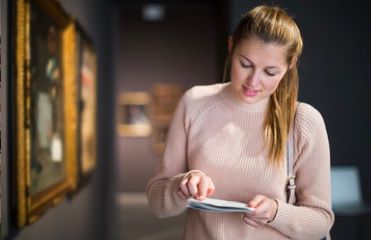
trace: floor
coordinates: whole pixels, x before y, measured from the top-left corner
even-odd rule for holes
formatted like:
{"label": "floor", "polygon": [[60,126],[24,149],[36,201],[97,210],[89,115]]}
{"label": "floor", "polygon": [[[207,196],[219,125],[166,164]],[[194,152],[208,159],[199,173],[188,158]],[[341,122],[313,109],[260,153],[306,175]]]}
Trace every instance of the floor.
{"label": "floor", "polygon": [[144,193],[131,193],[120,193],[116,195],[117,211],[117,224],[116,222],[117,229],[115,239],[122,240],[173,240],[182,239],[182,235],[185,218],[185,214],[175,217],[164,219],[159,219],[154,216],[148,206],[147,200]]}

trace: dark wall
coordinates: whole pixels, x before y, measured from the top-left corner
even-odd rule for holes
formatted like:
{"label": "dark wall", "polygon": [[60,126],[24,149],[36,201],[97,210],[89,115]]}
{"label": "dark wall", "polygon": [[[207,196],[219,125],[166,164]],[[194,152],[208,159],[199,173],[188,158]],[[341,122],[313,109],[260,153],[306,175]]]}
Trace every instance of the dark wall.
{"label": "dark wall", "polygon": [[[312,1],[308,2],[296,1],[272,1],[275,3],[284,8],[294,16],[301,30],[304,41],[304,51],[299,64],[300,78],[300,85],[299,100],[312,104],[321,112],[325,120],[330,142],[332,165],[356,165],[360,167],[362,177],[363,191],[366,199],[371,202],[371,192],[369,188],[371,184],[371,179],[367,174],[371,173],[370,152],[370,137],[371,131],[368,96],[370,91],[371,59],[369,55],[371,51],[371,29],[369,25],[370,19],[367,8],[355,1]],[[250,1],[234,0],[231,9],[232,20],[230,28],[234,28],[242,13],[260,3],[270,4],[271,1]]]}
{"label": "dark wall", "polygon": [[[371,60],[370,56],[371,50],[371,34],[369,9],[357,1],[253,1],[233,0],[230,13],[232,21],[229,27],[231,33],[242,13],[261,3],[270,4],[275,3],[282,7],[294,16],[301,30],[304,41],[304,51],[299,64],[300,80],[299,100],[309,103],[318,109],[323,115],[327,128],[330,144],[332,165],[356,165],[360,169],[363,194],[366,201],[371,202],[371,179],[370,175],[371,171],[370,136],[371,132],[370,117],[370,102],[369,98],[370,92]],[[371,233],[366,227],[371,225],[371,214],[363,218],[346,218],[336,217],[335,223],[332,234],[334,239],[370,239]],[[357,232],[361,228],[363,232],[363,238],[357,236]]]}
{"label": "dark wall", "polygon": [[53,240],[76,239],[90,240],[91,239],[109,239],[110,216],[113,197],[112,196],[112,181],[113,177],[112,173],[113,165],[114,153],[112,141],[113,137],[113,119],[112,100],[113,82],[111,79],[110,48],[111,44],[110,19],[110,6],[108,1],[93,0],[62,0],[62,5],[71,16],[75,17],[90,36],[95,46],[98,56],[98,81],[97,85],[98,93],[98,112],[97,116],[98,124],[97,128],[98,140],[98,147],[97,170],[91,182],[87,185],[73,198],[51,209],[38,221],[31,225],[26,227],[11,239],[24,240],[53,239]]}
{"label": "dark wall", "polygon": [[[218,24],[219,8],[214,4],[167,4],[166,9],[166,15],[164,20],[160,22],[148,22],[141,20],[141,6],[124,5],[116,10],[116,23],[115,30],[117,34],[115,38],[115,67],[116,95],[122,92],[135,91],[145,91],[150,93],[154,84],[161,82],[178,84],[185,90],[194,85],[212,84],[220,81],[219,69],[219,44],[221,31]],[[161,157],[153,150],[151,136],[145,137],[121,137],[116,134],[117,154],[117,191],[144,191],[146,183],[153,174],[155,166]]]}

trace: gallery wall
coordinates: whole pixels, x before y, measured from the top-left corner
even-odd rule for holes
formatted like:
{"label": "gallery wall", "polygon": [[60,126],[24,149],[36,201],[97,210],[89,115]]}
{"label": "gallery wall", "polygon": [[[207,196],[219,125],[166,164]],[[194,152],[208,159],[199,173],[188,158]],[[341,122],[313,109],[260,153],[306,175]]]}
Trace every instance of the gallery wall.
{"label": "gallery wall", "polygon": [[[320,111],[325,121],[330,144],[332,166],[354,165],[359,168],[364,199],[370,203],[371,197],[370,185],[371,159],[369,135],[371,134],[369,98],[371,69],[371,29],[369,25],[370,19],[368,9],[358,1],[303,1],[287,0],[266,1],[256,0],[251,1],[237,0],[231,0],[227,9],[229,18],[228,32],[231,33],[241,17],[246,11],[259,4],[277,4],[287,10],[295,19],[301,30],[304,41],[304,50],[299,63],[300,79],[299,100],[310,104]],[[150,139],[144,138],[127,139],[116,136],[117,154],[117,191],[142,191],[159,157],[154,155],[150,147]],[[143,69],[157,69],[160,63],[156,61],[155,65],[147,64],[147,59],[136,65],[130,65],[132,57],[140,55],[142,49],[125,46],[129,41],[139,43],[141,38],[131,32],[124,32],[129,29],[119,27],[118,31],[120,36],[115,38],[121,46],[115,55],[115,65],[118,66],[115,72],[115,81],[117,85],[117,94],[122,91],[148,91],[152,82],[162,80],[161,76],[167,76],[174,73],[172,68],[161,67],[163,73],[153,71],[147,75]],[[359,223],[357,218],[342,219],[337,217],[335,224],[338,230],[334,234],[334,239],[348,239],[354,237],[359,229],[363,227],[365,239],[369,239],[370,234],[365,226],[369,226],[371,221],[370,216]],[[175,79],[180,79],[190,86],[201,82],[192,80],[198,77],[189,77],[189,71],[180,68]],[[136,34],[140,34],[142,29],[146,29],[144,25],[139,24],[132,26]],[[142,32],[144,41],[150,40],[153,36],[149,32]],[[125,16],[118,21],[120,26],[125,26]],[[143,43],[136,46],[143,46],[147,53],[151,53]],[[194,41],[194,36],[188,36],[187,40]],[[217,82],[219,79],[210,79],[210,82]],[[161,60],[167,55],[161,55]],[[195,24],[188,23],[194,28]],[[196,70],[193,74],[200,74]]]}
{"label": "gallery wall", "polygon": [[[9,29],[3,25],[5,21],[7,16],[6,11],[8,5],[8,1],[2,0],[0,2],[0,30],[1,44],[0,50],[1,54],[0,59],[1,63],[0,66],[1,70],[0,83],[0,143],[0,169],[8,169],[8,164],[3,160],[7,158],[8,153],[7,148],[7,144],[4,140],[4,137],[7,136],[7,128],[5,127],[7,124],[7,107],[5,104],[5,100],[7,96],[6,92],[7,86],[4,79],[7,73],[6,66],[7,68],[7,62],[5,61],[7,53],[7,49],[3,47],[7,43],[7,39],[4,39],[4,34]],[[8,202],[1,199],[0,204],[1,233],[0,235],[3,236],[8,233],[8,221],[5,220],[9,214],[9,210],[7,204]],[[0,170],[0,187],[1,197],[8,195],[8,191],[9,189],[6,181],[8,177],[8,173]]]}
{"label": "gallery wall", "polygon": [[[273,1],[287,10],[294,16],[302,32],[304,40],[304,51],[299,63],[300,77],[300,87],[299,100],[310,103],[320,111],[325,119],[331,147],[331,159],[333,165],[348,165],[353,164],[360,167],[364,194],[366,199],[371,200],[371,192],[366,189],[371,183],[371,178],[367,177],[367,172],[371,172],[371,164],[368,163],[371,155],[367,150],[369,146],[368,136],[370,132],[367,95],[370,84],[368,78],[370,61],[367,54],[371,47],[370,41],[371,30],[367,25],[369,21],[365,8],[356,2],[348,1],[340,3],[336,1],[313,1],[306,3],[294,1]],[[131,25],[122,16],[116,39],[121,49],[116,52],[116,58],[118,69],[115,76],[118,91],[128,91],[149,90],[151,83],[172,78],[171,81],[184,81],[190,86],[201,82],[185,75],[190,71],[179,69],[182,74],[178,77],[171,77],[172,68],[168,67],[159,68],[160,60],[154,65],[134,65],[136,61],[131,61],[131,66],[127,62],[134,56],[139,56],[144,51],[129,47],[130,42],[142,38],[149,42],[153,36],[143,24]],[[118,186],[118,190],[141,190],[150,170],[158,160],[150,151],[148,147],[142,148],[150,144],[147,139],[124,139],[117,137],[116,141],[119,147],[119,183],[129,187]],[[249,1],[235,0],[229,2],[229,33],[231,33],[237,22],[245,11],[260,3],[272,4],[266,1]],[[141,174],[140,183],[133,183],[131,176],[133,172]],[[134,69],[147,69],[137,74]],[[187,39],[193,41],[197,37],[193,35]],[[164,69],[155,74],[153,69]],[[147,46],[138,40],[138,46]],[[136,156],[137,148],[142,150],[140,154]],[[149,57],[153,52],[147,50]],[[167,55],[162,53],[161,60]],[[189,26],[195,25],[189,22]],[[129,173],[124,169],[130,169]],[[170,44],[167,48],[174,46]],[[198,74],[195,70],[191,72]],[[122,40],[117,36],[121,35]],[[134,185],[142,187],[132,187]],[[173,33],[168,32],[169,36]]]}
{"label": "gallery wall", "polygon": [[[111,53],[110,20],[110,4],[108,1],[90,0],[82,0],[78,1],[70,0],[62,0],[61,3],[67,12],[78,21],[91,38],[96,49],[98,57],[98,73],[97,94],[98,102],[97,125],[98,143],[97,168],[90,182],[81,189],[71,198],[64,201],[60,204],[46,212],[38,221],[18,231],[12,226],[9,238],[19,240],[54,239],[52,240],[65,239],[109,239],[111,222],[112,204],[113,154],[113,128],[111,128],[113,119],[113,111],[110,106],[113,106],[112,101],[113,82],[111,79],[111,70],[110,57]],[[11,223],[14,224],[14,216],[11,216]],[[8,24],[15,24],[11,22]]]}
{"label": "gallery wall", "polygon": [[[194,85],[202,85],[214,83],[221,81],[220,61],[220,45],[222,30],[218,24],[219,9],[216,4],[165,4],[165,18],[157,22],[143,21],[141,14],[141,4],[123,4],[117,7],[115,25],[115,43],[116,49],[114,57],[116,93],[116,99],[122,92],[143,91],[151,94],[152,87],[157,83],[171,83],[178,84],[184,91]],[[155,168],[161,157],[154,149],[152,136],[142,137],[122,137],[116,133],[115,140],[117,151],[116,171],[117,181],[116,191],[144,191],[146,183],[153,174]]]}

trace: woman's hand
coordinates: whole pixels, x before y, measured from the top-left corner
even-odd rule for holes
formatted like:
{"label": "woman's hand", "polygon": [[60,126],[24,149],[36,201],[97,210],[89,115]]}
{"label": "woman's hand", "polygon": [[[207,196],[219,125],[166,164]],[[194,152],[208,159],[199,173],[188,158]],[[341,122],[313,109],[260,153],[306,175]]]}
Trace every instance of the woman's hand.
{"label": "woman's hand", "polygon": [[276,200],[268,198],[262,195],[257,195],[247,204],[249,208],[250,207],[255,208],[254,212],[246,213],[244,214],[243,221],[247,224],[255,228],[258,228],[274,220],[275,217],[278,209],[278,205],[276,201]]}
{"label": "woman's hand", "polygon": [[213,182],[210,177],[209,177],[203,172],[199,170],[195,170],[188,172],[183,178],[180,184],[178,194],[183,200],[185,200],[190,197],[193,197],[199,200],[203,200],[214,193],[215,187]]}

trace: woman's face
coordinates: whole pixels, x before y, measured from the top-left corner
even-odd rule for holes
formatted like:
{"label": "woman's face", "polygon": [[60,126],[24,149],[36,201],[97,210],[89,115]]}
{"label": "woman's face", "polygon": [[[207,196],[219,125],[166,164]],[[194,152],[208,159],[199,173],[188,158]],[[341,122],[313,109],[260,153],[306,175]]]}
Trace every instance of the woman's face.
{"label": "woman's face", "polygon": [[[231,84],[235,94],[246,103],[255,103],[272,95],[288,69],[288,65],[286,59],[287,50],[285,46],[272,43],[266,43],[258,38],[256,36],[242,40],[235,48],[231,57]],[[229,46],[230,52],[232,48],[232,39],[230,39]]]}

